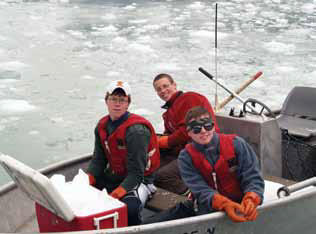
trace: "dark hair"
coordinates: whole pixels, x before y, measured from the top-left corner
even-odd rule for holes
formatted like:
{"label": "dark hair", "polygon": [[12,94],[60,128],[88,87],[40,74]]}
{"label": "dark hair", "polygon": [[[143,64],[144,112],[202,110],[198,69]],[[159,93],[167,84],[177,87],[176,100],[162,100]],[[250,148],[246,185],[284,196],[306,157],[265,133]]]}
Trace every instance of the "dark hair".
{"label": "dark hair", "polygon": [[117,88],[110,94],[111,93],[107,92],[105,98],[106,101],[109,97],[110,96],[126,96],[128,97],[128,103],[132,102],[131,101],[131,99],[130,95],[127,96],[124,91],[122,88]]}
{"label": "dark hair", "polygon": [[164,73],[160,73],[162,74],[159,74],[155,77],[153,81],[153,86],[155,82],[163,78],[167,78],[170,82],[171,84],[175,82],[174,81],[172,77],[168,74]]}
{"label": "dark hair", "polygon": [[208,110],[207,111],[204,107],[200,106],[198,106],[191,108],[186,114],[185,119],[185,123],[187,127],[190,121],[191,122],[192,119],[196,119],[201,116],[205,114],[208,114],[211,119],[211,116]]}

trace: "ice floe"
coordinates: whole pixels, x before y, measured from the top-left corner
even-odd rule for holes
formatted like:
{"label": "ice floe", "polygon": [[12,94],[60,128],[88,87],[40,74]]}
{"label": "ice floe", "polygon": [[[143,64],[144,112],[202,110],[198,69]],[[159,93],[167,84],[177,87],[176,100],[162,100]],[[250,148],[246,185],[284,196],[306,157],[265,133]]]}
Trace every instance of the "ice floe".
{"label": "ice floe", "polygon": [[21,113],[34,110],[36,107],[30,104],[25,100],[11,99],[7,99],[5,100],[0,100],[0,112],[5,114],[16,113]]}
{"label": "ice floe", "polygon": [[279,53],[288,54],[286,55],[294,54],[296,47],[294,44],[291,44],[283,43],[275,41],[270,41],[272,42],[264,43],[265,50],[266,49],[271,52],[275,53]]}
{"label": "ice floe", "polygon": [[28,65],[22,62],[18,61],[8,61],[10,62],[6,62],[0,63],[0,69],[4,70],[8,70],[12,71],[22,69],[28,66]]}

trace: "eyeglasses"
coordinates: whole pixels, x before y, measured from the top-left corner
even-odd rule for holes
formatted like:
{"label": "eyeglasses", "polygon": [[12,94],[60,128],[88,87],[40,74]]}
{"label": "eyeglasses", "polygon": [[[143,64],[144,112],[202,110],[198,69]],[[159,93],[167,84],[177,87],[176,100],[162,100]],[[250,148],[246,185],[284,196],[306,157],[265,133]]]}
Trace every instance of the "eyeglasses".
{"label": "eyeglasses", "polygon": [[117,103],[122,104],[128,102],[128,99],[127,99],[123,97],[109,97],[109,99],[108,100],[114,103]]}
{"label": "eyeglasses", "polygon": [[188,124],[187,129],[188,131],[192,131],[195,134],[199,134],[202,130],[203,126],[206,131],[211,131],[213,129],[214,125],[211,118],[205,118],[201,119],[192,121]]}

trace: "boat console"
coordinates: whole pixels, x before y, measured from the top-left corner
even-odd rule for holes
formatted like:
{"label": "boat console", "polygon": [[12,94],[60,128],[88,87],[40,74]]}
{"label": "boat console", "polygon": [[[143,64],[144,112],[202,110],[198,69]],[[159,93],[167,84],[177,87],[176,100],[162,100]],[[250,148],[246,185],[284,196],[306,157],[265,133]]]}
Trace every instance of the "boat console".
{"label": "boat console", "polygon": [[248,113],[240,117],[230,116],[220,113],[216,113],[216,119],[220,129],[221,133],[232,134],[236,134],[244,139],[251,145],[255,152],[258,157],[259,162],[262,172],[264,176],[272,176],[281,177],[282,173],[282,166],[281,145],[282,139],[281,132],[276,119],[256,114],[252,114]]}

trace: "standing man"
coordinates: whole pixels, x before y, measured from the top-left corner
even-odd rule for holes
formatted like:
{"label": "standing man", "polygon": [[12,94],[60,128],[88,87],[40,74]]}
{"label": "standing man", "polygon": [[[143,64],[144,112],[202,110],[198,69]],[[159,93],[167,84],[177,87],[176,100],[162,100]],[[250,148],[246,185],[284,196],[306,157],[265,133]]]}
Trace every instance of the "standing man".
{"label": "standing man", "polygon": [[128,226],[141,224],[141,218],[140,213],[148,197],[153,192],[153,173],[159,166],[159,149],[156,135],[152,125],[147,120],[140,116],[128,112],[128,108],[131,101],[130,88],[127,82],[123,81],[113,81],[108,87],[105,97],[105,101],[109,114],[102,118],[98,123],[95,129],[95,143],[93,156],[87,171],[88,172],[90,185],[100,189],[106,188],[110,195],[115,198],[119,199],[127,205],[128,213]]}
{"label": "standing man", "polygon": [[159,147],[161,151],[161,166],[156,174],[155,185],[175,193],[186,195],[189,191],[187,187],[183,182],[180,176],[177,160],[176,160],[181,149],[183,149],[190,139],[190,137],[187,133],[185,125],[185,116],[188,110],[196,106],[201,106],[207,109],[211,114],[215,124],[216,131],[219,131],[215,120],[215,116],[211,105],[205,96],[192,92],[186,92],[178,91],[176,84],[172,77],[168,74],[159,74],[154,78],[153,85],[158,95],[166,103],[161,107],[166,110],[163,114],[164,126],[165,128],[164,135],[159,137]]}
{"label": "standing man", "polygon": [[264,182],[260,173],[257,158],[251,147],[241,138],[235,135],[219,134],[215,133],[213,119],[210,113],[205,108],[199,107],[195,107],[188,112],[186,116],[186,120],[187,131],[193,142],[187,145],[181,152],[178,158],[181,175],[183,180],[190,189],[193,195],[197,199],[198,209],[198,214],[206,214],[217,210],[224,211],[232,221],[237,222],[254,221],[258,215],[256,207],[263,202]]}

